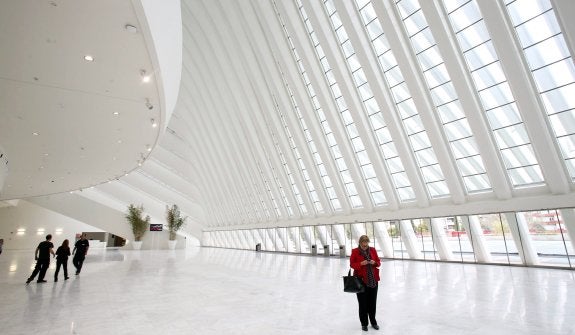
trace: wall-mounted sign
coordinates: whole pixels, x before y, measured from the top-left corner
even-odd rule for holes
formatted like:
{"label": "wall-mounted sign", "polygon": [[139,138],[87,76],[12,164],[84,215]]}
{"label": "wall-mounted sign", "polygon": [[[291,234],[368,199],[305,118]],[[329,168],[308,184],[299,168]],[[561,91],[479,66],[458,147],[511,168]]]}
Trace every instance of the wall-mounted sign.
{"label": "wall-mounted sign", "polygon": [[163,224],[150,224],[150,231],[163,231]]}

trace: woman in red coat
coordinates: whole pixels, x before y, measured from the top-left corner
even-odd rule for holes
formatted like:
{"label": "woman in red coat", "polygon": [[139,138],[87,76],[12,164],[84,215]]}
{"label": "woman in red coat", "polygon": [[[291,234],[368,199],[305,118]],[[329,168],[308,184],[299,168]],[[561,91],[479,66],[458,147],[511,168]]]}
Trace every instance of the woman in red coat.
{"label": "woman in red coat", "polygon": [[359,247],[352,250],[350,261],[350,265],[354,270],[354,275],[362,279],[365,287],[365,291],[361,293],[357,293],[357,298],[359,306],[359,316],[363,331],[368,331],[368,319],[374,329],[378,330],[379,328],[375,317],[376,313],[377,295],[378,288],[380,260],[375,249],[369,246],[369,236],[363,235],[359,239]]}

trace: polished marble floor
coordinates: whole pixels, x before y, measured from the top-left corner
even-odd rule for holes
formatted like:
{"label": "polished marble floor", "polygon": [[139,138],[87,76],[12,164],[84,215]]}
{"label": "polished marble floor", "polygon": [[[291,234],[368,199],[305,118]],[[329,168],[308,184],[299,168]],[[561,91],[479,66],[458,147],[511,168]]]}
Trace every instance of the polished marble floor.
{"label": "polished marble floor", "polygon": [[[77,277],[72,274],[70,280],[53,282],[54,261],[47,275],[48,283],[24,285],[33,267],[33,251],[4,251],[0,256],[0,333],[5,335],[20,334],[163,334],[247,334],[251,335],[300,334],[363,334],[357,315],[357,304],[355,295],[342,292],[342,274],[347,273],[348,259],[306,256],[210,248],[194,248],[174,251],[90,250],[81,275]],[[570,270],[562,270],[407,261],[387,261],[382,263],[378,305],[379,332],[370,328],[367,334],[424,335],[478,335],[575,334],[575,273]]]}

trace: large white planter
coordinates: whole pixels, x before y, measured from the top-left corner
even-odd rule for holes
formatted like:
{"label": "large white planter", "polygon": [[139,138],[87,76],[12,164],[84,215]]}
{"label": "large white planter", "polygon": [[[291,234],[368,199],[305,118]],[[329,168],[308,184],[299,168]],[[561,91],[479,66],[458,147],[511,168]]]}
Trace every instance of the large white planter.
{"label": "large white planter", "polygon": [[136,250],[140,250],[142,245],[143,241],[134,241],[132,242],[133,246],[133,249]]}
{"label": "large white planter", "polygon": [[169,250],[174,250],[177,244],[177,240],[169,240],[168,243]]}

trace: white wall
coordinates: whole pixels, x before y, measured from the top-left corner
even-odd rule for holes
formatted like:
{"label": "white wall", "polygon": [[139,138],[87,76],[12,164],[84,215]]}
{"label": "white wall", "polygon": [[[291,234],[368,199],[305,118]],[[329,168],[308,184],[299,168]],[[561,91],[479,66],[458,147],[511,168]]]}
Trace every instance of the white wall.
{"label": "white wall", "polygon": [[[15,206],[0,207],[0,238],[4,238],[4,249],[33,249],[37,247],[38,243],[44,240],[47,234],[53,234],[53,242],[57,247],[65,239],[69,239],[73,245],[77,233],[86,232],[107,232],[120,236],[129,240],[133,240],[133,235],[124,217],[125,213],[115,210],[74,194],[64,193],[63,194],[40,197],[14,202]],[[143,239],[142,249],[168,249],[169,233],[165,230],[161,232],[147,232]],[[199,241],[192,236],[177,236],[178,243],[176,248],[181,249],[187,246],[199,246]],[[18,234],[18,229],[25,229],[25,234]],[[38,229],[44,229],[44,233],[38,234]],[[132,246],[128,244],[125,248],[132,250]]]}
{"label": "white wall", "polygon": [[[5,207],[0,208],[0,238],[4,239],[4,249],[35,249],[40,241],[45,240],[45,235],[50,234],[54,235],[52,241],[55,246],[59,246],[64,239],[69,239],[72,245],[74,243],[76,234],[84,231],[99,232],[102,230],[71,218],[41,207],[26,201],[20,200],[17,204],[17,206]],[[18,229],[25,229],[25,233],[18,233]],[[43,229],[43,233],[38,233],[39,229]]]}
{"label": "white wall", "polygon": [[2,147],[1,145],[0,147],[0,194],[2,194],[2,192],[5,180],[7,177],[9,171],[8,164],[8,158],[6,153]]}

